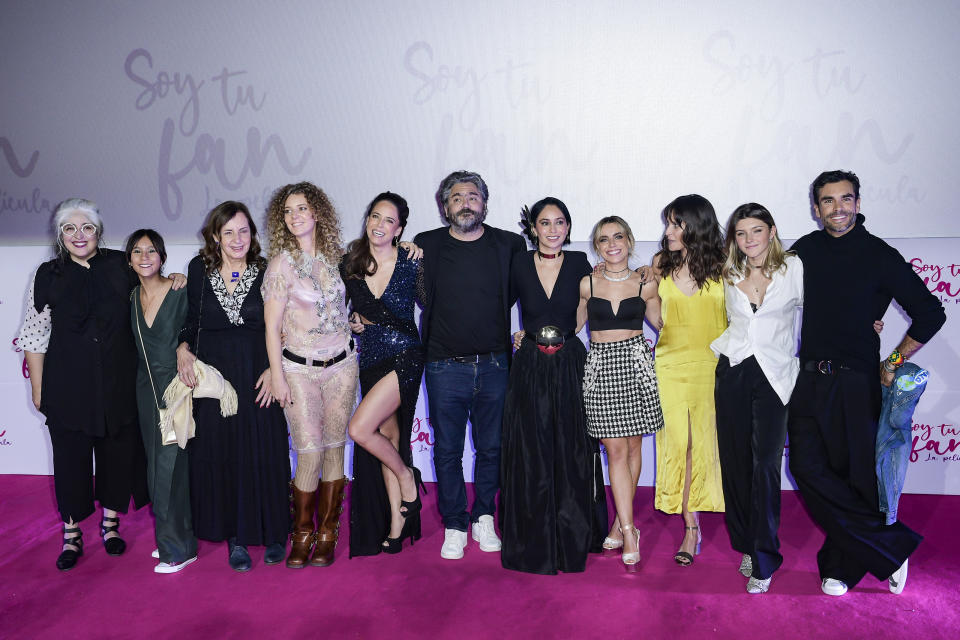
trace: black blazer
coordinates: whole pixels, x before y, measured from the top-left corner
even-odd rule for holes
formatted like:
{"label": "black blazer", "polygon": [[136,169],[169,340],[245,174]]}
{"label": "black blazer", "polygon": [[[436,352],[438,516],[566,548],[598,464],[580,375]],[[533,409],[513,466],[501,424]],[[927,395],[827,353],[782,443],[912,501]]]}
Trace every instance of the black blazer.
{"label": "black blazer", "polygon": [[[419,233],[414,239],[414,243],[423,249],[423,279],[424,287],[421,318],[421,336],[425,349],[428,343],[439,258],[446,244],[444,240],[449,236],[449,227],[444,226],[433,230]],[[512,306],[510,292],[510,272],[513,258],[526,250],[526,244],[519,234],[492,227],[484,224],[484,234],[492,237],[503,268],[500,271],[501,298],[504,303],[502,311],[504,318],[504,326],[508,328],[504,344],[511,344],[509,333],[511,325],[510,310]]]}

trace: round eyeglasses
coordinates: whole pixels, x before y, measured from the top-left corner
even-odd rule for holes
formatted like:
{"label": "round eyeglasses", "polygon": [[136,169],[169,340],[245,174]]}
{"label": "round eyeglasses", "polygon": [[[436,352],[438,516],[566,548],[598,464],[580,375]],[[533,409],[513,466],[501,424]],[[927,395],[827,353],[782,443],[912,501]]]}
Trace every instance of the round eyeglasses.
{"label": "round eyeglasses", "polygon": [[98,232],[97,226],[91,223],[85,223],[79,226],[71,223],[67,223],[60,226],[61,233],[66,236],[79,237],[80,233],[87,238],[96,236]]}

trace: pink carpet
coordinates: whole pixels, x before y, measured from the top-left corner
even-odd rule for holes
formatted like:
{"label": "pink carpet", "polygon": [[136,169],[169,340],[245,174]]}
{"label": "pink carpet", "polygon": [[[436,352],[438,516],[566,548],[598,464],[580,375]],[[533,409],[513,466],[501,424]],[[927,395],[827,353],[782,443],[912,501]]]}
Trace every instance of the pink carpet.
{"label": "pink carpet", "polygon": [[960,559],[955,531],[960,527],[960,497],[908,495],[901,502],[901,518],[927,537],[911,560],[908,583],[902,596],[890,595],[885,584],[869,577],[843,598],[831,598],[820,594],[814,554],[822,539],[793,492],[784,492],[781,534],[785,564],[774,578],[771,593],[751,596],[744,592],[745,580],[737,571],[740,556],[731,550],[720,514],[703,516],[703,551],[692,568],[678,568],[671,559],[682,535],[679,519],[654,512],[651,488],[640,488],[636,508],[643,560],[640,573],[626,575],[617,559],[591,555],[585,573],[553,576],[526,575],[501,569],[498,554],[481,553],[472,541],[462,561],[444,561],[438,556],[443,534],[436,511],[434,486],[425,498],[424,539],[398,556],[347,559],[347,517],[343,516],[343,540],[333,567],[297,570],[262,565],[263,548],[251,548],[255,568],[245,575],[228,569],[225,545],[200,542],[200,560],[176,575],[154,575],[152,520],[148,509],[126,515],[121,524],[129,549],[121,558],[107,556],[97,537],[94,516],[82,523],[88,550],[74,569],[62,574],[53,565],[60,548],[51,477],[0,475],[0,636],[7,638],[291,638],[675,638],[960,638]]}

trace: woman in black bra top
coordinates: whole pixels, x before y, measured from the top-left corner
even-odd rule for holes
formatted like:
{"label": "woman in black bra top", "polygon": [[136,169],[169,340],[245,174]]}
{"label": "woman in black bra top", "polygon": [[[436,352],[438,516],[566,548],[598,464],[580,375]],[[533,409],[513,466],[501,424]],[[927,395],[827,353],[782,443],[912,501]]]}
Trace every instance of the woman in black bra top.
{"label": "woman in black bra top", "polygon": [[634,245],[633,235],[625,221],[615,215],[601,219],[595,226],[592,234],[594,251],[605,264],[605,270],[596,275],[582,277],[579,294],[586,305],[591,341],[585,368],[583,390],[588,433],[602,441],[607,451],[609,475],[619,526],[610,532],[603,545],[606,550],[622,549],[622,560],[627,571],[634,571],[639,563],[639,534],[633,524],[633,501],[641,469],[642,436],[662,429],[663,421],[651,351],[643,335],[643,324],[645,319],[655,327],[660,326],[660,302],[655,281],[643,285],[640,275],[629,269],[628,260]]}

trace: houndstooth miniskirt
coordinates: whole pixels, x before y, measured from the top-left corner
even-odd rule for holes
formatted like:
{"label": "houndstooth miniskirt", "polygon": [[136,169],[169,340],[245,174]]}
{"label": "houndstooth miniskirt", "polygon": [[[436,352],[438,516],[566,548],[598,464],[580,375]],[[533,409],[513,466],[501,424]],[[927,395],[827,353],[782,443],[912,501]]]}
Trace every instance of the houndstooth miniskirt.
{"label": "houndstooth miniskirt", "polygon": [[585,364],[583,388],[588,434],[596,438],[623,437],[655,433],[664,426],[657,382],[651,351],[642,334],[626,340],[606,343],[591,342]]}

